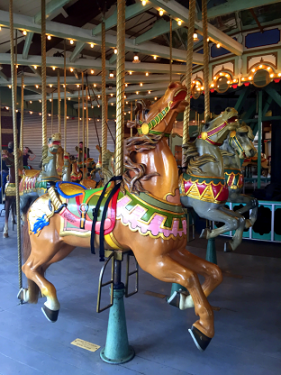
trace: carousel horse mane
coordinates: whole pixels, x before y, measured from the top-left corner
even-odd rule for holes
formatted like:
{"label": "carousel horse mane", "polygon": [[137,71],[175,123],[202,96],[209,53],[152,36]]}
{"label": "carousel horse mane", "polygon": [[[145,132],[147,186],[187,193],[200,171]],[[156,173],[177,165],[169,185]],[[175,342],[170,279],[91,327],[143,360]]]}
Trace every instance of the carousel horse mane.
{"label": "carousel horse mane", "polygon": [[[126,147],[127,153],[124,159],[125,171],[123,175],[123,180],[121,186],[122,191],[125,191],[124,185],[128,188],[129,192],[138,194],[141,192],[148,192],[142,187],[141,181],[146,181],[152,178],[152,177],[159,176],[159,173],[155,172],[154,173],[146,174],[146,165],[142,163],[136,163],[131,159],[131,154],[135,152],[141,152],[150,151],[155,149],[158,142],[162,139],[162,135],[147,135],[134,137],[126,139]],[[131,178],[131,172],[135,173]]]}
{"label": "carousel horse mane", "polygon": [[196,144],[196,140],[195,140],[191,142],[188,142],[181,147],[185,150],[186,150],[183,155],[183,165],[187,167],[186,173],[189,174],[200,174],[204,173],[201,169],[200,167],[210,162],[215,162],[217,161],[215,157],[209,154],[205,154],[201,156],[199,156],[199,155]]}

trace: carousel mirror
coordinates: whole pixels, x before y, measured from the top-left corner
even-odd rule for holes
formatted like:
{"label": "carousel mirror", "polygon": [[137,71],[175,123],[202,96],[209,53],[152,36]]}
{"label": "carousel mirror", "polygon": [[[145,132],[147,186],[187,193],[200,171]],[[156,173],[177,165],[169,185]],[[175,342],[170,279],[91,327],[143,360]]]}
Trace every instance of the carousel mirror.
{"label": "carousel mirror", "polygon": [[192,94],[193,99],[198,99],[200,97],[201,93],[201,86],[197,85],[194,85],[191,92]]}
{"label": "carousel mirror", "polygon": [[257,87],[264,87],[270,83],[270,75],[268,71],[264,69],[259,69],[255,74],[253,80],[253,84]]}
{"label": "carousel mirror", "polygon": [[228,82],[228,78],[224,76],[223,76],[219,78],[218,77],[216,89],[219,93],[223,93],[227,91],[229,87],[229,84],[226,82]]}

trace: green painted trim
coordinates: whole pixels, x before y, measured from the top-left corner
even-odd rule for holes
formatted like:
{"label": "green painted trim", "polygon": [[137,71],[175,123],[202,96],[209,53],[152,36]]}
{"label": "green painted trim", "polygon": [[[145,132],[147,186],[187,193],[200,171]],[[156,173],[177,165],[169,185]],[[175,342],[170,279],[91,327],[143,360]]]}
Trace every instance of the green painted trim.
{"label": "green painted trim", "polygon": [[200,184],[204,183],[204,182],[208,184],[210,183],[215,184],[221,183],[224,184],[225,180],[224,178],[206,177],[193,175],[185,173],[183,175],[184,180],[188,181],[189,180],[192,182],[197,182]]}

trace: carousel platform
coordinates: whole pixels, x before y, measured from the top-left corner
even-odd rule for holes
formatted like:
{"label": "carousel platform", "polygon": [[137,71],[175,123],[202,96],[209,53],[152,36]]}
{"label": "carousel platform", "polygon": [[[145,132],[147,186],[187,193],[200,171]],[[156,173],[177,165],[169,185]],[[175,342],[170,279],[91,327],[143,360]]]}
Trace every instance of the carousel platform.
{"label": "carousel platform", "polygon": [[[108,315],[108,311],[100,314],[95,313],[97,295],[98,277],[102,265],[98,260],[98,256],[91,255],[89,249],[78,248],[62,262],[53,265],[48,272],[49,281],[55,281],[61,305],[59,320],[54,325],[48,322],[40,310],[44,300],[40,299],[38,305],[20,305],[16,297],[18,290],[16,232],[10,227],[10,238],[4,239],[0,235],[0,375],[33,375],[37,374],[58,375],[99,375],[110,374],[131,375],[135,374],[188,375],[239,375],[274,375],[280,372],[281,362],[280,317],[281,261],[277,258],[242,254],[217,252],[218,262],[224,274],[224,281],[208,299],[214,308],[216,335],[205,353],[201,353],[195,347],[188,331],[195,319],[194,310],[181,311],[165,303],[165,295],[169,294],[171,286],[155,279],[141,270],[140,275],[140,289],[138,294],[125,300],[128,333],[130,344],[135,348],[136,356],[132,361],[118,366],[109,365],[101,361],[99,350],[92,352],[71,344],[76,338],[88,341],[102,347],[105,343]],[[204,257],[206,246],[202,241],[198,244],[197,240],[190,242],[189,250],[197,255]],[[0,230],[3,231],[4,221],[3,214],[0,220]],[[249,242],[245,242],[240,246],[249,246]]]}

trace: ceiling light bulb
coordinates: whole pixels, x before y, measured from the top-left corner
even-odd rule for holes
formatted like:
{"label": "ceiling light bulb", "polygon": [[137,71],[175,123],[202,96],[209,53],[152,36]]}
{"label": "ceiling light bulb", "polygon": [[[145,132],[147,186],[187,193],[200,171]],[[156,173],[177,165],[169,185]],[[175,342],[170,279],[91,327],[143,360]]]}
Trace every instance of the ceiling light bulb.
{"label": "ceiling light bulb", "polygon": [[140,83],[140,86],[143,86],[143,83]]}
{"label": "ceiling light bulb", "polygon": [[27,35],[27,31],[25,30],[23,30],[22,33],[25,37]]}
{"label": "ceiling light bulb", "polygon": [[154,97],[155,102],[157,99],[157,97]]}
{"label": "ceiling light bulb", "polygon": [[111,72],[109,75],[110,78],[114,78],[114,74]]}
{"label": "ceiling light bulb", "polygon": [[48,116],[50,117],[51,115],[49,112]]}
{"label": "ceiling light bulb", "polygon": [[34,69],[37,69],[37,65],[34,65]]}
{"label": "ceiling light bulb", "polygon": [[114,48],[114,54],[117,54],[118,51],[117,48]]}
{"label": "ceiling light bulb", "polygon": [[210,40],[209,36],[207,39],[207,42],[211,41]]}
{"label": "ceiling light bulb", "polygon": [[126,105],[128,105],[128,103],[130,102],[126,101]]}
{"label": "ceiling light bulb", "polygon": [[274,74],[270,74],[270,77],[273,78],[274,76]]}
{"label": "ceiling light bulb", "polygon": [[221,44],[219,43],[217,43],[216,47],[219,48],[221,47]]}
{"label": "ceiling light bulb", "polygon": [[88,100],[90,100],[90,96],[88,96]]}
{"label": "ceiling light bulb", "polygon": [[147,1],[146,0],[142,0],[142,5],[145,6],[146,6]]}
{"label": "ceiling light bulb", "polygon": [[42,101],[40,98],[39,100],[40,104]]}
{"label": "ceiling light bulb", "polygon": [[262,69],[263,67],[263,65],[259,65],[259,68]]}
{"label": "ceiling light bulb", "polygon": [[70,68],[70,72],[73,72],[73,68]]}
{"label": "ceiling light bulb", "polygon": [[94,48],[94,43],[92,43],[90,44],[91,48]]}
{"label": "ceiling light bulb", "polygon": [[110,96],[113,97],[113,94],[111,92]]}
{"label": "ceiling light bulb", "polygon": [[212,82],[211,87],[214,87],[214,84]]}
{"label": "ceiling light bulb", "polygon": [[194,33],[193,36],[193,40],[198,40],[198,36],[197,33]]}
{"label": "ceiling light bulb", "polygon": [[278,77],[280,77],[281,75],[281,73],[278,73]]}
{"label": "ceiling light bulb", "polygon": [[97,107],[100,108],[100,105],[98,103]]}
{"label": "ceiling light bulb", "polygon": [[272,69],[269,67],[267,67],[267,70],[270,71]]}
{"label": "ceiling light bulb", "polygon": [[149,73],[147,71],[145,75],[148,76],[149,76]]}
{"label": "ceiling light bulb", "polygon": [[244,79],[246,78],[242,77],[242,81],[246,80]]}
{"label": "ceiling light bulb", "polygon": [[79,88],[80,85],[79,84],[75,85]]}
{"label": "ceiling light bulb", "polygon": [[31,111],[28,113],[33,114],[33,112]]}
{"label": "ceiling light bulb", "polygon": [[30,104],[32,104],[32,101],[30,99]]}
{"label": "ceiling light bulb", "polygon": [[39,85],[34,86],[38,89],[39,87]]}
{"label": "ceiling light bulb", "polygon": [[92,74],[94,74],[94,70],[92,68],[91,73]]}
{"label": "ceiling light bulb", "polygon": [[151,91],[148,91],[148,94],[151,94]]}
{"label": "ceiling light bulb", "polygon": [[94,84],[94,88],[95,87],[98,85]]}
{"label": "ceiling light bulb", "polygon": [[125,87],[128,87],[128,85],[129,84],[125,83]]}
{"label": "ceiling light bulb", "polygon": [[47,38],[49,40],[51,40],[51,35],[48,35]]}
{"label": "ceiling light bulb", "polygon": [[92,104],[91,106],[92,110],[94,107]]}
{"label": "ceiling light bulb", "polygon": [[52,102],[52,99],[49,99],[50,102]]}
{"label": "ceiling light bulb", "polygon": [[127,98],[125,94],[124,97],[125,100]]}
{"label": "ceiling light bulb", "polygon": [[177,22],[180,27],[182,23],[182,20],[178,20]]}
{"label": "ceiling light bulb", "polygon": [[115,103],[111,103],[111,106],[115,105],[113,104]]}
{"label": "ceiling light bulb", "polygon": [[137,63],[141,60],[139,60],[139,57],[136,53],[134,56],[133,62],[136,63]]}
{"label": "ceiling light bulb", "polygon": [[69,96],[68,98],[69,102],[71,99]]}
{"label": "ceiling light bulb", "polygon": [[57,68],[53,66],[52,69],[55,70]]}
{"label": "ceiling light bulb", "polygon": [[49,84],[49,87],[52,88],[53,84]]}
{"label": "ceiling light bulb", "polygon": [[252,80],[252,76],[249,76],[249,80]]}
{"label": "ceiling light bulb", "polygon": [[159,15],[162,16],[163,16],[164,12],[164,10],[162,9],[159,10]]}
{"label": "ceiling light bulb", "polygon": [[255,71],[254,67],[252,70],[253,74]]}
{"label": "ceiling light bulb", "polygon": [[11,85],[8,86],[10,90],[12,87]]}
{"label": "ceiling light bulb", "polygon": [[156,54],[155,56],[154,54],[153,59],[156,60],[157,58]]}
{"label": "ceiling light bulb", "polygon": [[70,41],[71,46],[72,45],[74,44],[74,40],[72,38]]}
{"label": "ceiling light bulb", "polygon": [[136,91],[137,96],[139,93],[139,91]]}
{"label": "ceiling light bulb", "polygon": [[102,96],[98,95],[98,99],[100,99],[100,97]]}

